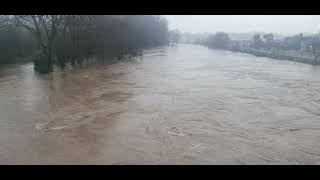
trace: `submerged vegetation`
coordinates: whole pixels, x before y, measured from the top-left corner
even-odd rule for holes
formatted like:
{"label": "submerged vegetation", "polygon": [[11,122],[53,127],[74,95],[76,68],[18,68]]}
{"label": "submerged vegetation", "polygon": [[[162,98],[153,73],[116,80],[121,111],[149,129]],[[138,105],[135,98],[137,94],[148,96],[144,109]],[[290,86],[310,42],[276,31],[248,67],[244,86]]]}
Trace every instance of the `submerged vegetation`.
{"label": "submerged vegetation", "polygon": [[119,58],[127,54],[132,54],[138,50],[145,48],[157,46],[168,45],[169,39],[168,25],[166,19],[160,16],[146,16],[140,15],[134,16],[124,15],[122,16],[100,15],[7,15],[1,15],[0,20],[0,64],[11,63],[22,60],[28,57],[32,57],[35,70],[41,73],[48,73],[52,71],[54,66],[63,68],[68,64],[75,65],[80,64],[89,58],[96,57],[110,62],[110,57],[115,57]]}

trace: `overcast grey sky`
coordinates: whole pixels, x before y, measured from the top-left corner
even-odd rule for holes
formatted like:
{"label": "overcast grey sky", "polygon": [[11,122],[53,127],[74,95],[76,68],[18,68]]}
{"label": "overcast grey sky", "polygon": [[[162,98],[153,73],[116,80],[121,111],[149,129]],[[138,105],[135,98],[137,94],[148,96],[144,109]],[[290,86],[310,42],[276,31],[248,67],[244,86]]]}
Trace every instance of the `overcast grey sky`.
{"label": "overcast grey sky", "polygon": [[285,34],[296,34],[302,32],[320,32],[320,15],[254,15],[164,15],[168,20],[170,29],[176,28],[184,32],[215,32],[219,31],[230,32],[250,32],[254,31],[263,32],[269,32]]}

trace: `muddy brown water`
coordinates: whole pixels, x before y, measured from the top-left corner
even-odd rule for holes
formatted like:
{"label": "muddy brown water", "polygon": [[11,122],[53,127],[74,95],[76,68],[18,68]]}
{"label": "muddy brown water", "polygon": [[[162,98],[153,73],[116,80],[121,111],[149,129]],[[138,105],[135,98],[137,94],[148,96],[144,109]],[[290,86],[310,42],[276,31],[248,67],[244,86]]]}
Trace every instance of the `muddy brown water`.
{"label": "muddy brown water", "polygon": [[143,56],[131,62],[125,62],[109,65],[97,65],[65,72],[57,72],[50,75],[38,75],[34,73],[32,64],[8,66],[0,69],[0,164],[320,164],[320,67],[283,60],[276,60],[244,54],[225,51],[211,50],[197,45],[180,45],[144,50]]}

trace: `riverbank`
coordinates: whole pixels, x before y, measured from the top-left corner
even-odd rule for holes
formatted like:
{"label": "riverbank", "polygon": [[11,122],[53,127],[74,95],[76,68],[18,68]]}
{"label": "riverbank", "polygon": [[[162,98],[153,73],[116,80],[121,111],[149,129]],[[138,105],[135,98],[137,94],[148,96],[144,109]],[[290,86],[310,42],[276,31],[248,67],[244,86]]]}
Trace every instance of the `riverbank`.
{"label": "riverbank", "polygon": [[273,50],[274,51],[268,50],[261,50],[257,49],[247,48],[248,49],[244,49],[230,50],[236,52],[240,52],[254,55],[260,57],[267,57],[275,59],[284,60],[294,61],[309,64],[316,65],[320,65],[320,58],[318,57],[316,57],[310,53],[301,53],[297,51],[291,51]]}
{"label": "riverbank", "polygon": [[34,58],[33,56],[30,56],[26,57],[20,57],[12,59],[5,61],[1,60],[3,61],[0,60],[0,66],[10,65],[15,64],[23,64],[33,62]]}

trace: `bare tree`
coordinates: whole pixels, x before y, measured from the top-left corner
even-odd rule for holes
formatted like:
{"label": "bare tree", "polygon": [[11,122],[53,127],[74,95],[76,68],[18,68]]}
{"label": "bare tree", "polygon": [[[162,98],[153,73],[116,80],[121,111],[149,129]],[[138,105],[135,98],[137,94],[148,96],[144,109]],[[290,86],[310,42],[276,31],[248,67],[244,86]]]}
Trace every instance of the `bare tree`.
{"label": "bare tree", "polygon": [[169,38],[171,43],[173,44],[177,44],[181,38],[181,32],[177,29],[173,29],[175,30],[171,30],[169,33],[170,38],[169,36]]}
{"label": "bare tree", "polygon": [[264,42],[262,40],[260,36],[260,34],[255,34],[252,39],[252,44],[253,48],[260,49],[263,45]]}
{"label": "bare tree", "polygon": [[271,49],[272,46],[274,41],[274,35],[270,33],[269,34],[265,34],[263,35],[264,43],[264,44],[267,49]]}
{"label": "bare tree", "polygon": [[[40,63],[45,65],[43,72],[48,72],[52,71],[52,64],[53,66],[52,57],[52,51],[53,43],[55,39],[57,33],[62,23],[63,17],[63,15],[15,15],[15,16],[11,18],[17,26],[21,26],[29,30],[29,31],[35,35],[37,41],[40,46],[42,51],[41,53],[46,57],[45,60],[41,58],[41,61],[47,61],[45,62],[40,62]],[[35,69],[42,72],[42,70],[35,67]]]}
{"label": "bare tree", "polygon": [[[168,45],[169,41],[168,23],[165,18],[158,16],[133,16],[125,15],[121,16],[117,15],[112,16],[104,15],[105,16],[97,15],[16,15],[0,16],[0,27],[3,23],[5,30],[9,32],[8,27],[15,29],[22,30],[27,35],[32,34],[32,40],[34,46],[33,57],[35,70],[41,73],[47,73],[53,70],[53,65],[63,68],[66,64],[76,65],[80,65],[91,57],[103,60],[107,57],[113,57],[107,59],[119,58],[128,54],[132,55],[143,48],[166,45]],[[177,37],[175,41],[179,41]]]}

